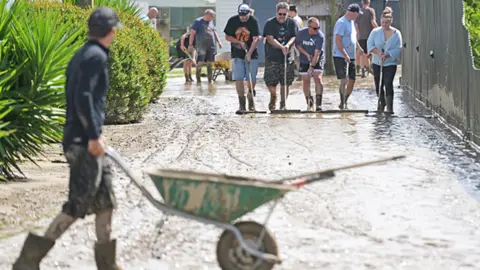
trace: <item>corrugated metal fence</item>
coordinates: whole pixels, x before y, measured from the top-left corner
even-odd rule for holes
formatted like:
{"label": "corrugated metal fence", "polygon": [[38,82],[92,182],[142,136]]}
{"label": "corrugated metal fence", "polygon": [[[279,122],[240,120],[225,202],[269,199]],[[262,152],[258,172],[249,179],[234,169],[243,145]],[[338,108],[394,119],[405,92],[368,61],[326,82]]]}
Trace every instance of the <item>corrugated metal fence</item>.
{"label": "corrugated metal fence", "polygon": [[462,131],[467,139],[473,140],[476,144],[480,144],[480,70],[474,69],[468,31],[464,28],[463,15],[463,0],[400,0],[402,33],[404,45],[402,60],[402,85],[420,100],[444,117],[447,121]]}

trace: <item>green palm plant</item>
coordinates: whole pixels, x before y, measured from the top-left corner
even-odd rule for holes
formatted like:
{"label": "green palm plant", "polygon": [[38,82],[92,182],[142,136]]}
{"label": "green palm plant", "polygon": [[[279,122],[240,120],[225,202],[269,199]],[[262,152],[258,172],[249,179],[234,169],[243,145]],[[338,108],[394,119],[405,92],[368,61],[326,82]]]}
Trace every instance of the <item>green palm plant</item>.
{"label": "green palm plant", "polygon": [[[64,23],[59,13],[47,10],[35,10],[32,3],[21,1],[15,1],[13,8],[7,11],[1,7],[5,4],[6,0],[1,0],[0,38],[8,40],[9,47],[2,47],[4,57],[0,71],[0,117],[0,127],[3,131],[0,140],[0,148],[2,172],[7,179],[13,177],[15,171],[23,173],[18,165],[24,158],[34,162],[33,157],[42,154],[44,145],[53,142],[58,142],[62,136],[62,125],[64,121],[64,96],[65,70],[72,55],[84,42],[78,37],[81,32],[73,23]],[[2,33],[3,20],[8,18],[9,22]],[[22,11],[23,16],[15,16],[16,12]]]}

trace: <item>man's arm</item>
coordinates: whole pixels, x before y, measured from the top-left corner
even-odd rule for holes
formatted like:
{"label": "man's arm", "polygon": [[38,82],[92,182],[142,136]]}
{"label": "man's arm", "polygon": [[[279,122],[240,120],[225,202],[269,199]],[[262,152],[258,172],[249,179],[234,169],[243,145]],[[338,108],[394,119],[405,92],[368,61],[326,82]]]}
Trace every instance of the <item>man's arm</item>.
{"label": "man's arm", "polygon": [[253,54],[253,52],[257,47],[259,41],[261,37],[260,35],[259,26],[258,22],[255,20],[254,26],[251,32],[252,37],[252,43],[251,45],[248,53],[251,55]]}
{"label": "man's arm", "polygon": [[318,40],[316,44],[314,56],[311,62],[312,67],[313,66],[317,65],[320,59],[321,54],[323,49],[324,37],[322,34],[319,40]]}
{"label": "man's arm", "polygon": [[311,58],[311,54],[310,56],[303,47],[302,45],[297,42],[296,43],[296,49],[302,54],[310,60]]}
{"label": "man's arm", "polygon": [[193,46],[194,41],[196,32],[194,29],[190,29],[190,35],[189,42],[189,46]]}
{"label": "man's arm", "polygon": [[106,66],[106,60],[99,55],[93,55],[82,63],[80,67],[80,77],[78,85],[76,87],[74,100],[77,113],[89,139],[90,140],[98,140],[100,137],[102,123],[95,117],[94,90],[97,85],[99,76],[104,70]]}
{"label": "man's arm", "polygon": [[264,35],[266,38],[267,42],[268,42],[274,47],[278,49],[283,49],[283,47],[274,37],[274,29],[272,29],[271,23],[269,24],[270,21],[269,21],[265,24],[264,29]]}
{"label": "man's arm", "polygon": [[377,28],[378,26],[377,22],[376,21],[376,14],[374,9],[372,7],[371,12],[372,10],[371,17],[372,15],[371,19],[371,23],[374,28]]}

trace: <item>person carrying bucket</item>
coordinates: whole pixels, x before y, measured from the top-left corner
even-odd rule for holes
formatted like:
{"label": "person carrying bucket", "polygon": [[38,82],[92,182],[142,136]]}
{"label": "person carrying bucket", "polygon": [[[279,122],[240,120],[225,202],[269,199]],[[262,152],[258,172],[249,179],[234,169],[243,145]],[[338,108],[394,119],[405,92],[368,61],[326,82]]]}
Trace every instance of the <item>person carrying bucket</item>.
{"label": "person carrying bucket", "polygon": [[397,69],[397,62],[400,58],[402,46],[402,36],[400,31],[392,26],[393,19],[392,14],[392,9],[388,6],[383,12],[381,18],[381,26],[372,31],[367,41],[368,49],[373,55],[373,60],[374,78],[377,96],[378,96],[378,105],[377,109],[379,112],[383,112],[386,105],[388,113],[393,113],[393,108],[394,88],[393,83]]}
{"label": "person carrying bucket", "polygon": [[241,4],[238,9],[238,15],[235,15],[229,18],[225,27],[224,32],[226,36],[226,40],[231,43],[232,71],[232,79],[236,82],[236,86],[239,102],[239,111],[246,111],[246,101],[244,87],[244,82],[247,81],[248,88],[248,92],[247,96],[248,100],[248,108],[251,112],[255,110],[254,99],[254,91],[258,68],[258,56],[257,45],[261,37],[260,35],[259,24],[256,18],[251,14],[251,10],[249,6],[245,4]]}
{"label": "person carrying bucket", "polygon": [[325,38],[323,33],[320,29],[319,19],[312,17],[307,20],[307,27],[302,29],[299,31],[295,40],[296,47],[300,54],[300,58],[299,73],[302,77],[303,83],[303,88],[307,104],[307,109],[313,111],[314,103],[310,88],[310,77],[313,77],[315,83],[316,105],[316,110],[321,111],[323,89],[322,76],[325,58],[324,53],[323,46]]}
{"label": "person carrying bucket", "polygon": [[269,106],[270,111],[275,110],[277,97],[276,92],[276,86],[281,83],[281,91],[280,110],[286,110],[286,101],[289,91],[288,87],[293,83],[294,77],[294,46],[293,46],[298,29],[293,19],[287,17],[289,6],[286,2],[281,2],[276,5],[276,16],[267,20],[264,26],[263,35],[267,40],[265,48],[266,53],[265,58],[264,80],[270,92],[271,96]]}

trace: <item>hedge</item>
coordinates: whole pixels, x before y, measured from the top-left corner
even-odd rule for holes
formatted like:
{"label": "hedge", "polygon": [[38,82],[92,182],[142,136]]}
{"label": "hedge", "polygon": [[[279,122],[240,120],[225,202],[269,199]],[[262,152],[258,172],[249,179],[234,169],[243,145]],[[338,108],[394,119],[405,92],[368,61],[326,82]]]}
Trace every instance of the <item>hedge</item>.
{"label": "hedge", "polygon": [[464,0],[465,8],[465,24],[470,34],[470,41],[472,49],[474,61],[475,68],[480,68],[480,0]]}
{"label": "hedge", "polygon": [[[22,173],[19,164],[25,158],[33,161],[33,157],[43,153],[43,146],[49,143],[61,141],[63,133],[62,129],[65,119],[65,70],[71,57],[87,41],[87,19],[92,10],[82,8],[69,4],[50,1],[15,1],[10,10],[6,8],[7,0],[0,0],[0,163],[0,180],[14,177],[14,171]],[[111,58],[109,62],[111,85],[108,92],[106,114],[106,123],[127,123],[140,121],[148,106],[149,102],[159,97],[166,83],[166,74],[168,67],[168,53],[166,44],[154,29],[140,21],[138,17],[117,11],[125,28],[119,30],[110,50]]]}

